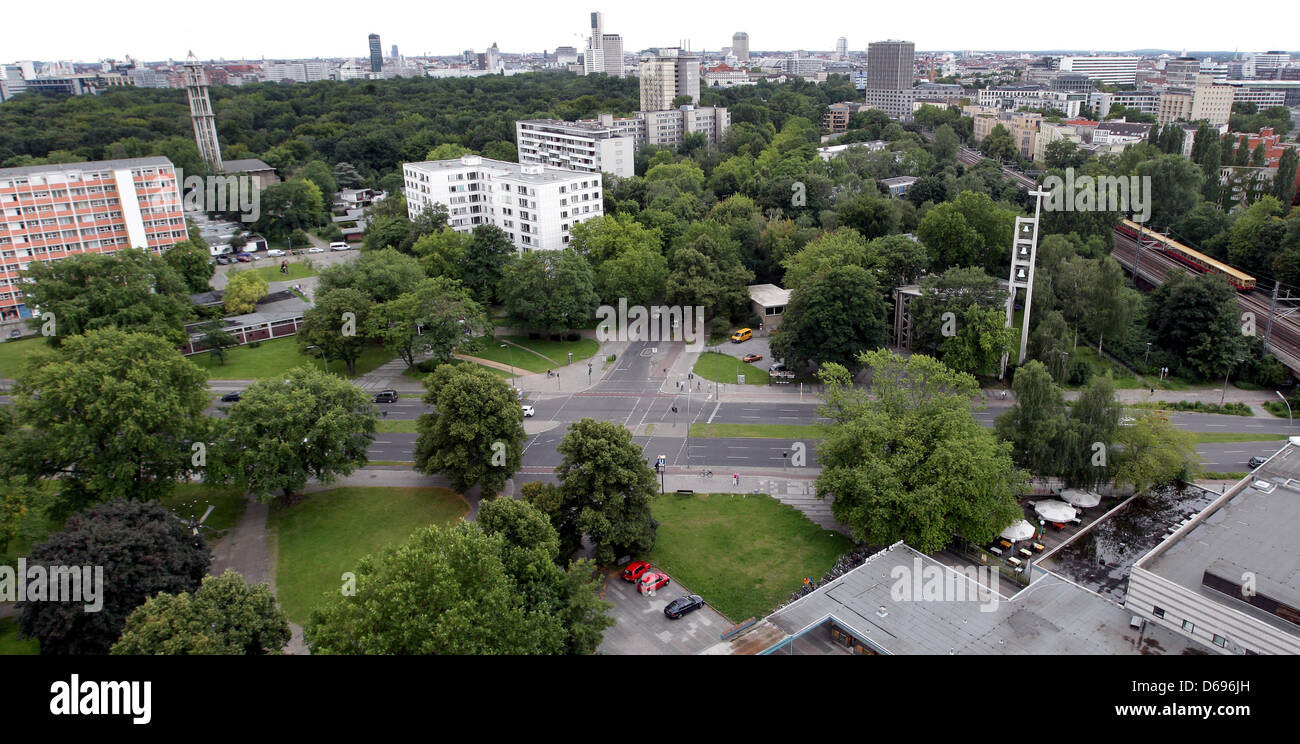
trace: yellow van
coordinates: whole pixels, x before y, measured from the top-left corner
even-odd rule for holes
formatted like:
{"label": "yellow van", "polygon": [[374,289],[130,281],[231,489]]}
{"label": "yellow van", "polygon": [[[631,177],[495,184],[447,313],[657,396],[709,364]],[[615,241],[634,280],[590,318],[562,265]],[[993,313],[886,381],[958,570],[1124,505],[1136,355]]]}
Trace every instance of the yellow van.
{"label": "yellow van", "polygon": [[734,343],[740,343],[752,339],[752,329],[748,328],[741,328],[729,338]]}

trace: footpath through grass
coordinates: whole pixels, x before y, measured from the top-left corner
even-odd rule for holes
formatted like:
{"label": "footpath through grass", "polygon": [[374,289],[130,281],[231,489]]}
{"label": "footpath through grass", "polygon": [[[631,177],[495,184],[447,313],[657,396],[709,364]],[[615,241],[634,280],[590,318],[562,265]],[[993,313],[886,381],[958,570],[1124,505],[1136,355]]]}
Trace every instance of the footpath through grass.
{"label": "footpath through grass", "polygon": [[795,509],[765,495],[696,494],[688,495],[667,494],[655,498],[652,506],[653,516],[660,522],[655,548],[642,558],[658,565],[736,624],[750,617],[763,617],[797,590],[805,577],[817,579],[830,569],[841,554],[852,548],[852,542],[842,535],[824,530]]}
{"label": "footpath through grass", "polygon": [[405,541],[415,530],[433,523],[450,523],[463,517],[470,509],[464,498],[445,488],[420,487],[398,488],[372,487],[346,487],[310,494],[291,507],[275,501],[267,525],[275,540],[277,565],[277,592],[282,607],[291,622],[304,624],[325,593],[339,591],[342,573],[356,570],[357,560],[391,544]]}
{"label": "footpath through grass", "polygon": [[[246,345],[226,350],[226,364],[220,365],[210,352],[187,357],[208,374],[209,379],[260,379],[277,376],[292,368],[303,365],[313,365],[319,368],[322,364],[320,357],[307,355],[300,351],[296,337],[288,337],[261,342],[256,348]],[[396,358],[394,353],[380,346],[368,345],[357,362],[357,376],[363,375]],[[329,372],[346,377],[346,366],[343,361],[331,359],[328,365]]]}
{"label": "footpath through grass", "polygon": [[[505,336],[492,339],[484,339],[479,350],[465,353],[473,357],[485,359],[538,373],[568,365],[568,353],[572,351],[574,363],[593,357],[600,347],[593,339],[580,338],[576,341],[553,341],[545,339],[530,339],[526,336]],[[518,348],[509,344],[502,346],[507,340],[524,348]]]}
{"label": "footpath through grass", "polygon": [[696,375],[705,379],[726,384],[737,384],[737,375],[741,374],[745,375],[745,385],[765,385],[769,383],[769,373],[753,364],[742,362],[739,358],[716,352],[701,352],[692,370]]}

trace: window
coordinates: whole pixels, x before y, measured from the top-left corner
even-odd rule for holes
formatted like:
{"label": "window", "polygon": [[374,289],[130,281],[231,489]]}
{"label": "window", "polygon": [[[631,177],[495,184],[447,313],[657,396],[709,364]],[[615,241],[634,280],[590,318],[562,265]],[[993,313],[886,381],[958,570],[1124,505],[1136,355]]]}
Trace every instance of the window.
{"label": "window", "polygon": [[1158,618],[1165,618],[1165,610],[1160,607],[1153,607],[1153,615]]}
{"label": "window", "polygon": [[1217,634],[1213,634],[1212,641],[1216,646],[1222,647],[1226,647],[1227,639]]}
{"label": "window", "polygon": [[1182,628],[1190,633],[1194,632],[1194,624],[1189,620],[1184,620],[1182,624]]}

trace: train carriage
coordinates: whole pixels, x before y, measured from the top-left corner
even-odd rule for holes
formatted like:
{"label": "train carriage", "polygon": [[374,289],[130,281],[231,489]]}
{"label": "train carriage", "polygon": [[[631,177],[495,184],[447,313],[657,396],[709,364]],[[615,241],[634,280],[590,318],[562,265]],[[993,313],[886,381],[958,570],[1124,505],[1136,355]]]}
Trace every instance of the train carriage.
{"label": "train carriage", "polygon": [[1214,273],[1224,275],[1235,288],[1242,291],[1254,290],[1256,283],[1255,277],[1249,275],[1163,235],[1140,227],[1138,223],[1125,219],[1115,228],[1136,240],[1140,234],[1144,243],[1157,246],[1163,253],[1188,266],[1204,273]]}

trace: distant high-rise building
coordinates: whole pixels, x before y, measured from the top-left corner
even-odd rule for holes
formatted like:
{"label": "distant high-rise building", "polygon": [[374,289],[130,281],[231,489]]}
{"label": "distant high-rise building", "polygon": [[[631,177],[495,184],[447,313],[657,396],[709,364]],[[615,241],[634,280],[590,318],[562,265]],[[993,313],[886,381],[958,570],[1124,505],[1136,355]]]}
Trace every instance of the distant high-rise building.
{"label": "distant high-rise building", "polygon": [[399,59],[398,45],[395,44],[391,46],[391,59]]}
{"label": "distant high-rise building", "polygon": [[1063,72],[1072,72],[1084,75],[1091,79],[1113,85],[1136,84],[1137,66],[1140,58],[1135,56],[1067,56],[1060,59],[1058,69]]}
{"label": "distant high-rise building", "polygon": [[1287,65],[1290,61],[1290,54],[1284,51],[1271,51],[1263,53],[1255,53],[1252,57],[1257,75],[1260,71],[1277,69]]}
{"label": "distant high-rise building", "polygon": [[623,43],[620,35],[603,33],[602,13],[593,11],[590,15],[591,23],[591,32],[584,53],[584,74],[604,73],[613,76],[624,77],[623,54]]}
{"label": "distant high-rise building", "polygon": [[1196,78],[1200,71],[1200,61],[1193,57],[1181,57],[1176,59],[1168,61],[1165,68],[1165,75],[1167,83],[1172,86],[1187,87],[1195,86]]}
{"label": "distant high-rise building", "polygon": [[485,60],[485,69],[494,74],[500,71],[503,65],[500,59],[500,55],[498,45],[494,42],[486,53]]}
{"label": "distant high-rise building", "polygon": [[749,38],[747,32],[737,32],[733,34],[732,52],[739,62],[745,62],[749,61]]}
{"label": "distant high-rise building", "polygon": [[184,77],[196,140],[200,156],[207,162],[214,172],[220,172],[223,168],[214,115],[208,92],[208,80],[203,68],[191,50],[184,65]]}
{"label": "distant high-rise building", "polygon": [[370,34],[368,38],[370,55],[371,71],[376,73],[382,71],[382,56],[380,36],[377,34]]}
{"label": "distant high-rise building", "polygon": [[700,57],[680,48],[659,49],[657,54],[643,56],[639,66],[641,111],[657,111],[674,109],[673,100],[679,96],[689,96],[691,105],[699,101]]}
{"label": "distant high-rise building", "polygon": [[840,37],[837,41],[835,55],[836,59],[842,61],[847,59],[848,54],[846,37]]}
{"label": "distant high-rise building", "polygon": [[554,62],[558,65],[565,65],[577,63],[578,58],[578,52],[576,48],[571,46],[558,46],[554,52]]}
{"label": "distant high-rise building", "polygon": [[913,42],[907,41],[888,40],[870,43],[868,49],[867,88],[877,90],[899,90],[913,88],[915,47]]}

